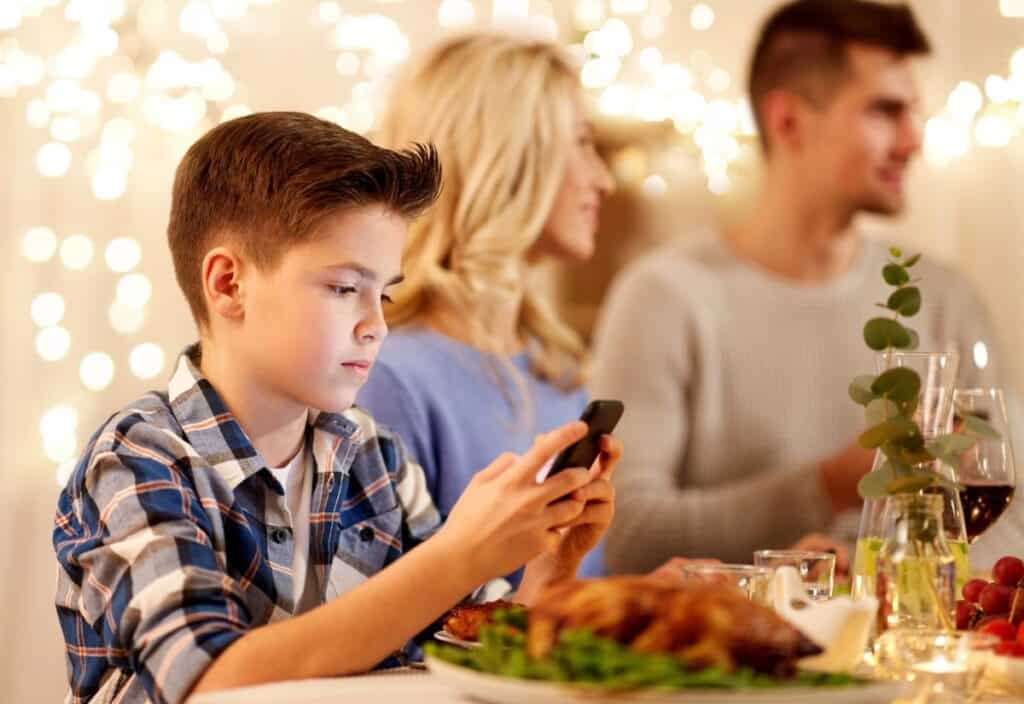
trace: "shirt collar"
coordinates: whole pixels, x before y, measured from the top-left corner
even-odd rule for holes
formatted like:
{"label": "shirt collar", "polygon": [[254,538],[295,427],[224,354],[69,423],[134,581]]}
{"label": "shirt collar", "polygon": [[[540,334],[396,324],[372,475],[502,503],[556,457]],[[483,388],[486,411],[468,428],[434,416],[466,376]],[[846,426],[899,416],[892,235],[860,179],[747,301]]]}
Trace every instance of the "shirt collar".
{"label": "shirt collar", "polygon": [[[171,409],[192,447],[222,478],[232,489],[268,465],[253,445],[210,381],[204,377],[199,367],[200,347],[198,342],[185,348],[178,358],[176,367],[168,382],[168,397]],[[342,415],[310,409],[309,424],[314,428],[314,447],[325,444],[336,448],[346,440],[357,442],[362,436],[358,424]],[[337,471],[330,463],[318,463],[319,472]],[[320,433],[326,433],[331,437],[323,437]]]}

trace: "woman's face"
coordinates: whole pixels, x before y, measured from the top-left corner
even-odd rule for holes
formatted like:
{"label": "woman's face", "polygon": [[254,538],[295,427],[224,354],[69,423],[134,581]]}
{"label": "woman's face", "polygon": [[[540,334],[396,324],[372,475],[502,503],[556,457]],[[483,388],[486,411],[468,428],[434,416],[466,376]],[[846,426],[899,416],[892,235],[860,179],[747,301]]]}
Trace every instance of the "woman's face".
{"label": "woman's face", "polygon": [[614,183],[611,173],[595,149],[592,126],[586,118],[581,99],[575,99],[574,104],[573,130],[560,186],[541,235],[531,248],[531,256],[545,255],[563,259],[585,261],[592,256],[595,246],[595,236],[599,223],[599,216],[602,199],[613,191]]}

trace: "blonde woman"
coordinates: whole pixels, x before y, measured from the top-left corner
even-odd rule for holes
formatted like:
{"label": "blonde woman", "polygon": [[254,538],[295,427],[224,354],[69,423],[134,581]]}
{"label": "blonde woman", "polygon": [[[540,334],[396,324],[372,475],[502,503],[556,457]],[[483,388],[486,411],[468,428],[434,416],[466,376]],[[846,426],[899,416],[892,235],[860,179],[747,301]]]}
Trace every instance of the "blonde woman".
{"label": "blonde woman", "polygon": [[[534,279],[535,265],[546,257],[583,261],[592,255],[601,202],[614,189],[611,175],[594,148],[592,125],[587,121],[576,71],[557,48],[549,43],[494,35],[473,35],[447,41],[430,51],[398,81],[378,139],[389,146],[431,141],[440,152],[445,184],[438,203],[411,227],[403,268],[406,278],[387,312],[392,331],[357,402],[399,433],[425,470],[429,489],[442,512],[448,513],[478,468],[500,451],[523,452],[536,436],[578,417],[586,403],[580,372],[585,348],[577,336],[558,316]],[[582,574],[593,575],[604,572],[599,553],[593,550],[583,563]]]}

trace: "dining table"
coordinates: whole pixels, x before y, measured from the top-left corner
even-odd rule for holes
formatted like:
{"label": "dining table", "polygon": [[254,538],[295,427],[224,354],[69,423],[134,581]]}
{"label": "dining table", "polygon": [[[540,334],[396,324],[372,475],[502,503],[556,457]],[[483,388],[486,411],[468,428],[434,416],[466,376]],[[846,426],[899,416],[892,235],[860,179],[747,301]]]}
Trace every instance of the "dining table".
{"label": "dining table", "polygon": [[[449,684],[426,669],[407,667],[353,676],[285,682],[227,690],[195,696],[188,700],[188,704],[355,704],[365,702],[369,704],[481,704],[481,700],[461,694]],[[1014,697],[984,696],[970,698],[971,704],[1020,704],[1020,699]],[[890,704],[915,704],[920,700],[915,698],[913,690],[909,690],[905,698],[894,699]],[[688,698],[685,693],[679,693],[678,704],[686,704]]]}

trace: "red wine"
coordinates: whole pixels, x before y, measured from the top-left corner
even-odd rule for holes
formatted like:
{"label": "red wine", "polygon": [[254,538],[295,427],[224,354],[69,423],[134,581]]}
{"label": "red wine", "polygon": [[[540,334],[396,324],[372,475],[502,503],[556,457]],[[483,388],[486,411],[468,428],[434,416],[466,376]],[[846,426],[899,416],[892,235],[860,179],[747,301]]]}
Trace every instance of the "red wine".
{"label": "red wine", "polygon": [[960,498],[963,509],[968,541],[972,542],[989,528],[1003,513],[1009,505],[1014,493],[1014,486],[1005,484],[967,484],[960,491]]}

